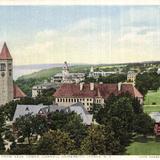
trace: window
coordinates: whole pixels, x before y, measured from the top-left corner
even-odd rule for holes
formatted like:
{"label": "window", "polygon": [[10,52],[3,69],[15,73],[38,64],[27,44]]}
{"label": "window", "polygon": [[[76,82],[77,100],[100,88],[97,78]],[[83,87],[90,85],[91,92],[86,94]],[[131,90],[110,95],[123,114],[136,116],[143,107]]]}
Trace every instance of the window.
{"label": "window", "polygon": [[9,70],[9,76],[12,76],[12,70]]}
{"label": "window", "polygon": [[26,107],[25,111],[29,111],[29,109],[30,108]]}
{"label": "window", "polygon": [[76,99],[74,99],[74,102],[76,102]]}
{"label": "window", "polygon": [[10,62],[8,65],[9,70],[10,69],[12,69],[12,64]]}
{"label": "window", "polygon": [[70,99],[69,97],[69,101],[70,103]]}
{"label": "window", "polygon": [[6,69],[6,64],[5,63],[1,63],[0,66],[0,71],[5,71]]}

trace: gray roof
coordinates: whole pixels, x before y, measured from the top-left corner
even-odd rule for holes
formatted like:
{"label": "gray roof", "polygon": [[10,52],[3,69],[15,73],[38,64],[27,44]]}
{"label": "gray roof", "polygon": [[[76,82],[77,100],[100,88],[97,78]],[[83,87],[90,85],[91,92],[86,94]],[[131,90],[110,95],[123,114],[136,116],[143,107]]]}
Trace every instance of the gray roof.
{"label": "gray roof", "polygon": [[160,122],[160,112],[152,112],[148,115],[153,119],[154,119],[156,123]]}
{"label": "gray roof", "polygon": [[93,117],[94,116],[90,114],[83,105],[83,104],[79,102],[77,103],[72,105],[66,108],[67,111],[71,111],[72,113],[72,111],[78,114],[79,116],[80,114],[81,119],[82,119],[84,124],[91,125]]}
{"label": "gray roof", "polygon": [[49,106],[41,104],[37,105],[17,105],[15,113],[13,118],[13,122],[18,118],[21,116],[23,116],[29,114],[35,115],[39,113],[41,110],[44,113],[59,111],[64,110],[66,112],[74,112],[78,114],[79,116],[80,114],[81,120],[82,118],[84,124],[90,125],[92,123],[93,115],[90,114],[83,105],[83,104],[79,102],[77,103],[72,105],[68,107],[61,106],[55,105],[49,105]]}
{"label": "gray roof", "polygon": [[16,108],[15,115],[14,113],[13,121],[14,121],[21,116],[23,116],[29,114],[35,115],[38,114],[38,113],[42,108],[47,107],[41,104],[39,105],[20,105],[18,104]]}

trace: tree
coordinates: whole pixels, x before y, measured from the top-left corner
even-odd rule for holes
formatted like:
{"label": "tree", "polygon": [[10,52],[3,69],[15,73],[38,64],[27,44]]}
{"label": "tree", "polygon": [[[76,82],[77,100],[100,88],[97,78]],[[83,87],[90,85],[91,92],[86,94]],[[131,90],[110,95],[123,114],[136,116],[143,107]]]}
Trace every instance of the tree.
{"label": "tree", "polygon": [[102,155],[106,154],[105,138],[104,129],[102,126],[92,125],[88,128],[88,133],[86,137],[83,140],[81,144],[81,150],[82,154],[93,155],[102,154]]}
{"label": "tree", "polygon": [[4,153],[5,149],[5,147],[3,139],[0,133],[0,154]]}
{"label": "tree", "polygon": [[146,95],[149,89],[150,90],[157,90],[160,86],[160,75],[157,74],[156,71],[154,71],[150,70],[152,71],[141,73],[143,74],[138,74],[136,78],[136,88],[144,95]]}
{"label": "tree", "polygon": [[20,136],[23,136],[24,138],[27,137],[28,139],[28,143],[30,146],[31,142],[30,144],[30,139],[31,135],[35,134],[34,133],[34,130],[32,121],[33,117],[31,114],[27,114],[29,115],[22,116],[19,118],[17,118],[14,124],[15,127],[18,132],[19,137]]}
{"label": "tree", "polygon": [[80,143],[82,140],[86,135],[86,127],[82,122],[81,118],[76,113],[72,112],[57,111],[49,114],[48,117],[49,128],[53,130],[58,130],[58,129],[62,131],[67,132],[69,134],[70,138],[74,140],[77,148],[81,147],[80,146]]}
{"label": "tree", "polygon": [[[132,137],[133,123],[133,116],[134,114],[132,106],[132,102],[130,96],[126,94],[126,95],[115,96],[113,95],[109,98],[104,107],[105,108],[100,109],[99,113],[98,114],[98,123],[102,124],[100,125],[105,125],[105,127],[110,129],[110,136],[112,137],[113,143],[112,148],[115,144],[115,152],[110,152],[112,153],[116,153],[124,151],[125,148],[129,143]],[[120,145],[121,146],[119,150],[116,147]]]}
{"label": "tree", "polygon": [[2,107],[0,107],[0,135],[4,129],[5,121],[4,112]]}
{"label": "tree", "polygon": [[33,116],[35,115],[28,114],[24,116],[20,116],[22,117],[16,119],[16,121],[14,125],[18,132],[19,137],[20,136],[23,136],[24,138],[27,137],[28,139],[28,143],[31,144],[30,137],[34,134],[38,135],[42,135],[44,132],[48,131],[48,123],[46,117],[39,115]]}
{"label": "tree", "polygon": [[133,112],[136,114],[143,113],[143,106],[142,106],[137,98],[133,98],[132,101]]}
{"label": "tree", "polygon": [[56,130],[50,130],[50,131],[44,134],[40,139],[37,144],[36,151],[37,154],[41,154],[46,155],[44,154],[51,155],[59,155],[64,154],[62,155],[70,154],[74,148],[74,141],[70,139],[69,135],[66,133],[59,130],[55,131]]}
{"label": "tree", "polygon": [[103,106],[100,104],[95,104],[94,102],[92,109],[91,114],[93,114],[93,118],[96,119],[98,119],[98,117],[97,117],[99,112],[102,108]]}
{"label": "tree", "polygon": [[4,114],[5,119],[8,120],[12,121],[13,119],[14,114],[16,109],[17,103],[17,101],[12,101],[6,104],[2,107]]}
{"label": "tree", "polygon": [[134,122],[133,120],[134,131],[138,134],[143,134],[144,137],[146,137],[146,136],[151,134],[152,136],[154,129],[154,120],[152,120],[150,116],[148,114],[144,113],[142,113],[134,115]]}

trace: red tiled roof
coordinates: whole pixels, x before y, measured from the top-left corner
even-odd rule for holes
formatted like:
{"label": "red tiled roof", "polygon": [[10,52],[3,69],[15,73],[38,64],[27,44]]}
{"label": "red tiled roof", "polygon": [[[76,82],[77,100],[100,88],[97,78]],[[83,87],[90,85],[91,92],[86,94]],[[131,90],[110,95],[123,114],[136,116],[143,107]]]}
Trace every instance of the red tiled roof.
{"label": "red tiled roof", "polygon": [[0,55],[0,59],[3,60],[9,60],[10,59],[11,61],[12,58],[9,51],[7,46],[5,42],[4,44],[1,51]]}
{"label": "red tiled roof", "polygon": [[80,85],[78,84],[64,84],[52,95],[55,97],[78,97],[82,98],[87,97],[92,97],[92,98],[101,96],[105,99],[107,99],[111,94],[118,95],[122,93],[126,93],[127,92],[131,94],[131,96],[136,97],[143,97],[139,91],[131,84],[121,84],[121,89],[122,90],[118,91],[118,84],[94,84],[94,90],[90,90],[90,84],[83,84],[83,88],[84,89],[80,90]]}
{"label": "red tiled roof", "polygon": [[26,97],[26,95],[15,83],[13,87],[14,94],[14,98],[19,98]]}

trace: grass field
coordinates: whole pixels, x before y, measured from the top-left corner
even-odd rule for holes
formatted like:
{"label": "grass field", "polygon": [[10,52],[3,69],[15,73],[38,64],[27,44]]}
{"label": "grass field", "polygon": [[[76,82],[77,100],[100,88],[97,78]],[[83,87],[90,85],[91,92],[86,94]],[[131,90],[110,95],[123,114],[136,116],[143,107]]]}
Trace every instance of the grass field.
{"label": "grass field", "polygon": [[151,137],[145,138],[140,136],[140,137],[135,138],[133,143],[131,143],[131,145],[127,147],[127,149],[126,154],[129,155],[160,155],[160,141],[155,139],[155,137]]}
{"label": "grass field", "polygon": [[[154,92],[156,91],[149,91],[145,98],[144,104],[143,108],[144,106],[144,112],[148,113],[153,112],[160,112],[160,91]],[[155,105],[152,104],[155,103]]]}
{"label": "grass field", "polygon": [[156,103],[157,106],[159,104],[160,106],[160,90],[156,92],[154,91],[149,91],[145,98],[144,104],[147,105],[152,105],[152,103]]}

